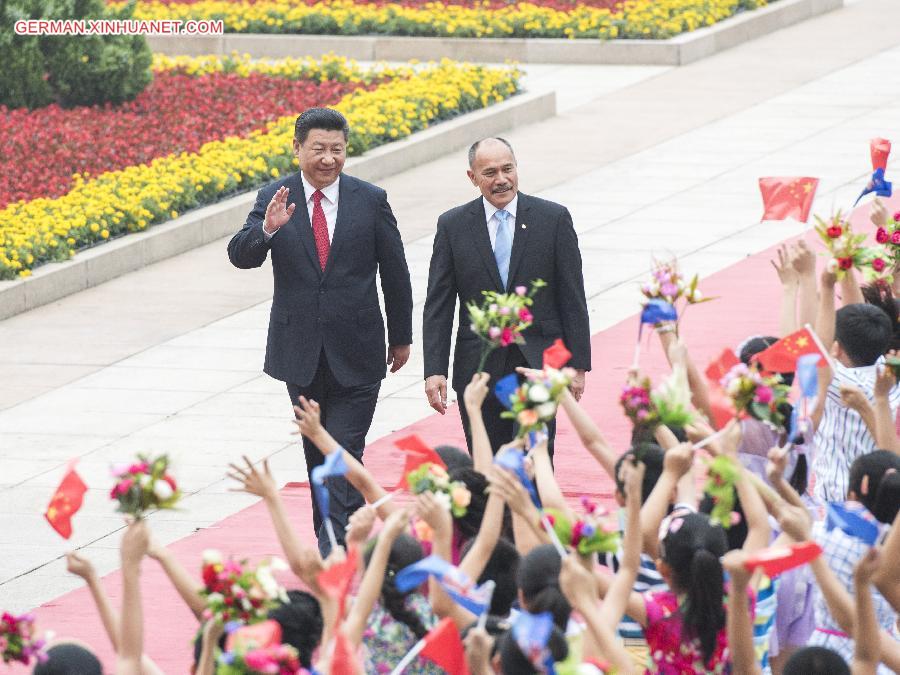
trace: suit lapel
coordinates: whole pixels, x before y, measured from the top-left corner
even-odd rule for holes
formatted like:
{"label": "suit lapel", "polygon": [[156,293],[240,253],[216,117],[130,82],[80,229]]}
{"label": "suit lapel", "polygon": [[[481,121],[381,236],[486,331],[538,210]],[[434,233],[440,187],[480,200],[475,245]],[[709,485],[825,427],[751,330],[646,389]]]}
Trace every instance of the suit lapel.
{"label": "suit lapel", "polygon": [[502,291],[502,284],[490,240],[486,223],[486,216],[482,200],[480,197],[470,204],[469,212],[470,216],[469,225],[475,247],[479,252],[491,278],[495,290]]}
{"label": "suit lapel", "polygon": [[530,203],[527,196],[519,193],[518,198],[515,228],[509,268],[507,290],[512,287],[514,276],[524,254],[529,228],[534,226],[529,223],[528,213],[530,208]]}
{"label": "suit lapel", "polygon": [[326,277],[334,266],[336,257],[352,226],[354,207],[355,193],[359,186],[351,177],[341,174],[340,179],[338,199],[338,208],[334,231],[324,273]]}
{"label": "suit lapel", "polygon": [[306,195],[299,171],[287,180],[285,185],[289,190],[289,201],[292,200],[296,204],[294,213],[289,222],[298,236],[316,270],[322,275],[309,216]]}

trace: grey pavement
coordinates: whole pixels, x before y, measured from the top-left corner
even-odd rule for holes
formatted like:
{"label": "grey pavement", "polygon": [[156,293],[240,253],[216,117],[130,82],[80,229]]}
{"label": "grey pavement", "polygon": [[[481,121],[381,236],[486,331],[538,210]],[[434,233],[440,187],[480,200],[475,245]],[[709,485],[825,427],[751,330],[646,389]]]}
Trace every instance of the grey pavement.
{"label": "grey pavement", "polygon": [[[600,330],[637,311],[637,282],[645,276],[652,255],[677,255],[685,272],[706,275],[806,229],[799,223],[758,223],[761,205],[755,181],[761,175],[816,175],[822,177],[815,210],[822,213],[853,202],[868,165],[869,137],[900,138],[900,104],[896,103],[900,68],[900,3],[890,0],[860,0],[837,11],[682,68],[569,66],[528,66],[526,84],[531,90],[556,89],[560,114],[545,122],[509,131],[520,161],[521,190],[567,204],[579,230],[593,331]],[[285,388],[260,373],[271,292],[271,270],[238,271],[228,264],[224,239],[0,323],[0,543],[7,553],[0,562],[0,605],[19,611],[44,602],[78,585],[64,575],[60,557],[68,548],[85,548],[103,573],[115,568],[120,523],[106,497],[109,464],[139,451],[168,451],[187,495],[183,511],[153,515],[153,528],[164,542],[183,537],[252,503],[253,499],[227,492],[224,465],[245,453],[256,459],[269,455],[279,481],[303,479],[306,471],[291,427]],[[370,440],[429,415],[422,391],[421,314],[434,222],[441,211],[475,196],[465,176],[464,152],[458,152],[382,181],[399,219],[413,278],[416,344],[407,368],[385,380]],[[91,487],[70,543],[61,541],[40,516],[68,458],[80,456],[79,470]]]}

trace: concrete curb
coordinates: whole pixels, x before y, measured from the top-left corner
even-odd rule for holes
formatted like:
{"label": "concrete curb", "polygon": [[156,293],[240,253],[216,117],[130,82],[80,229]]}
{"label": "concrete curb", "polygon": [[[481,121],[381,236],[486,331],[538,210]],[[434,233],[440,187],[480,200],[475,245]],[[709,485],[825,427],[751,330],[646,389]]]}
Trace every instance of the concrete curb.
{"label": "concrete curb", "polygon": [[[13,316],[105,282],[129,272],[227,236],[238,230],[253,205],[257,192],[253,190],[193,211],[141,233],[132,234],[78,253],[70,261],[42,265],[28,278],[12,281],[0,281],[0,320]],[[556,92],[520,94],[496,105],[443,122],[402,140],[379,147],[360,157],[348,159],[346,166],[347,172],[370,182],[406,170],[467,146],[475,139],[498,134],[509,129],[548,119],[556,114]]]}
{"label": "concrete curb", "polygon": [[666,40],[609,40],[530,38],[439,38],[388,36],[282,35],[231,33],[219,36],[195,36],[188,40],[175,36],[150,36],[148,40],[153,51],[171,55],[184,54],[191,55],[245,53],[257,58],[317,56],[331,52],[358,60],[379,61],[435,60],[443,57],[476,62],[498,62],[590,64],[617,65],[684,65],[807,19],[842,7],[845,0],[779,0],[763,8],[743,13],[714,25]]}

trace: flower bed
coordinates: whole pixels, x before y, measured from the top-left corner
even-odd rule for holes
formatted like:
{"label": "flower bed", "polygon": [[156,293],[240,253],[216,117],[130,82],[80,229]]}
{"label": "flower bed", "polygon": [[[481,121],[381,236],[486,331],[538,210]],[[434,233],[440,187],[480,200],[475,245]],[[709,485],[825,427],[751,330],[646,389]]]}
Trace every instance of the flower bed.
{"label": "flower bed", "polygon": [[[151,225],[174,218],[185,210],[214,202],[230,194],[250,189],[296,169],[296,162],[290,150],[295,114],[291,113],[249,133],[246,137],[234,136],[207,142],[194,152],[179,152],[93,177],[77,174],[72,178],[71,189],[60,197],[15,202],[0,211],[0,280],[28,275],[34,266],[47,261],[69,259],[76,250],[120,234],[144,230]],[[488,68],[446,61],[414,71],[409,68],[393,71],[394,78],[371,88],[360,88],[346,95],[333,106],[347,116],[352,130],[347,152],[354,156],[392,140],[405,137],[432,124],[503,100],[517,92],[519,72],[511,68]],[[196,69],[208,68],[210,59],[180,62],[184,69],[189,63]]]}
{"label": "flower bed", "polygon": [[580,0],[570,3],[559,1],[502,3],[491,0],[484,2],[366,2],[350,0],[332,0],[301,4],[290,0],[200,0],[184,3],[171,0],[138,0],[134,18],[147,19],[222,19],[227,32],[361,35],[380,34],[409,36],[472,37],[590,38],[664,39],[727,19],[740,11],[766,5],[768,0],[626,0],[615,4],[602,0]]}

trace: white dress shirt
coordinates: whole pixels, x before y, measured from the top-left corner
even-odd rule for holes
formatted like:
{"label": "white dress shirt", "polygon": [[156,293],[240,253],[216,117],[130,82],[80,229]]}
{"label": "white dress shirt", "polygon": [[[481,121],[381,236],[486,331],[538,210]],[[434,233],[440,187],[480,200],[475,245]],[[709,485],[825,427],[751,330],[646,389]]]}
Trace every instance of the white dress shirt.
{"label": "white dress shirt", "polygon": [[[332,184],[322,189],[323,197],[321,204],[326,220],[329,238],[329,242],[333,241],[333,237],[335,228],[338,208],[340,175]],[[311,185],[307,180],[304,174],[301,171],[301,178],[304,191],[306,198],[306,203],[310,225],[312,225],[313,216],[313,212],[315,204],[313,195],[317,188]],[[270,234],[264,232],[267,241],[277,234],[277,232]]]}
{"label": "white dress shirt", "polygon": [[[486,220],[492,251],[495,245],[497,232],[499,225],[499,219],[495,217],[496,212],[500,210],[483,197],[483,202],[485,210]],[[518,193],[512,201],[502,209],[510,214],[506,222],[506,226],[512,230],[513,239],[515,231],[515,222],[517,210]]]}

